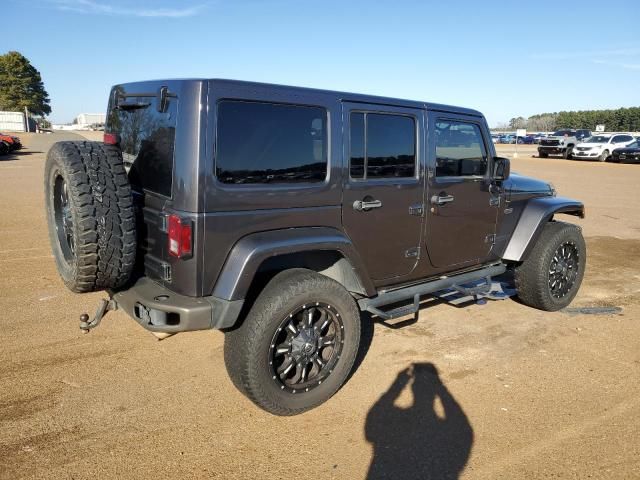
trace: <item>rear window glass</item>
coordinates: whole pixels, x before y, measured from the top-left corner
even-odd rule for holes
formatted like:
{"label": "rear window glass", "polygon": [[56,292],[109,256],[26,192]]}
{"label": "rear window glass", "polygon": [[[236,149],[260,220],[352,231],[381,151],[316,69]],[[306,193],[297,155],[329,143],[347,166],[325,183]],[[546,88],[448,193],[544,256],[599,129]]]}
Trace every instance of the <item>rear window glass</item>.
{"label": "rear window glass", "polygon": [[228,101],[218,103],[216,153],[216,176],[220,182],[228,184],[303,183],[323,182],[327,174],[327,114],[326,109],[319,107],[238,101]]}
{"label": "rear window glass", "polygon": [[175,130],[177,114],[177,98],[170,96],[165,112],[159,112],[156,107],[156,97],[143,96],[135,97],[130,96],[124,97],[120,96],[117,105],[110,105],[106,128],[107,132],[118,134],[125,167],[128,169],[130,182],[136,190],[147,190],[170,198],[172,188]]}

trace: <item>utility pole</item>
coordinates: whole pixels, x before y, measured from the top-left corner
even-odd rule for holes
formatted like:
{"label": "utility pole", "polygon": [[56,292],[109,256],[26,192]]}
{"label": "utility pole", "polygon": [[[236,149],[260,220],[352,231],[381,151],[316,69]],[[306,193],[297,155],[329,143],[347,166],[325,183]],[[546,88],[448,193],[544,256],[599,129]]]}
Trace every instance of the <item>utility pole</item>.
{"label": "utility pole", "polygon": [[26,132],[30,132],[29,119],[29,112],[27,106],[24,107],[25,113],[25,122]]}

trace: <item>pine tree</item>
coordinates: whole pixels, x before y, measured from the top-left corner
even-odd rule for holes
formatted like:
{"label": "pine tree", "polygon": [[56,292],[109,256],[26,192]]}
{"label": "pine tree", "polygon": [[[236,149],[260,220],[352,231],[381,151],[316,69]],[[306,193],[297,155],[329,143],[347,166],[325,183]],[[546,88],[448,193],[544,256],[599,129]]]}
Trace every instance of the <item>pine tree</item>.
{"label": "pine tree", "polygon": [[4,55],[0,55],[0,110],[21,111],[26,107],[32,114],[43,116],[51,113],[50,100],[39,72],[23,55],[15,51],[10,51]]}

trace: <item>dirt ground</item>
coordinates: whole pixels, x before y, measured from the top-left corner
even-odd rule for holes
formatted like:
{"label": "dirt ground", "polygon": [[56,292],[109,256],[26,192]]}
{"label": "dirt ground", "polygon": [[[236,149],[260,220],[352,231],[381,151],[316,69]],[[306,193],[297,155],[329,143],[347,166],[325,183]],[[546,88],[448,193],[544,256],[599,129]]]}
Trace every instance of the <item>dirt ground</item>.
{"label": "dirt ground", "polygon": [[[421,309],[419,323],[393,330],[379,323],[365,325],[361,359],[351,379],[330,401],[307,414],[283,419],[262,412],[235,390],[225,372],[222,356],[223,333],[212,331],[181,334],[160,342],[119,311],[109,315],[93,333],[83,336],[78,329],[78,314],[94,310],[101,294],[75,295],[66,290],[57,275],[48,244],[42,198],[42,170],[46,151],[55,140],[77,138],[72,132],[49,135],[24,135],[26,150],[0,163],[0,479],[36,478],[312,478],[316,479],[415,478],[513,479],[518,478],[640,478],[640,166],[532,158],[533,147],[520,146],[512,170],[552,180],[561,194],[584,200],[588,218],[579,221],[588,242],[588,268],[583,287],[572,307],[618,307],[608,314],[588,315],[576,310],[553,313],[540,312],[508,300],[458,309],[445,303]],[[501,154],[512,155],[514,146],[498,146]]]}

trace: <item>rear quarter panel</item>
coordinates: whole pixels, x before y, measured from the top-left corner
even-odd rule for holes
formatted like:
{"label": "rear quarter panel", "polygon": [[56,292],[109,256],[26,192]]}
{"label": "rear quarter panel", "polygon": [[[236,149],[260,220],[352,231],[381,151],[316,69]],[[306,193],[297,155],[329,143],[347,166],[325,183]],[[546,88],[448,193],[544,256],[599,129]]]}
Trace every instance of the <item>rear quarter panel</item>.
{"label": "rear quarter panel", "polygon": [[[203,278],[201,295],[210,295],[225,261],[235,243],[249,233],[287,228],[327,226],[341,230],[342,139],[339,99],[334,95],[313,91],[291,91],[284,87],[273,87],[264,88],[254,84],[241,85],[223,80],[210,80],[208,84],[208,104],[206,138],[206,154],[203,160],[201,174],[202,181],[205,186],[204,211],[204,227],[202,263]],[[218,101],[228,99],[319,106],[328,110],[328,132],[327,147],[328,171],[326,181],[319,183],[281,185],[277,186],[272,184],[236,185],[223,184],[215,177],[216,122]]]}

